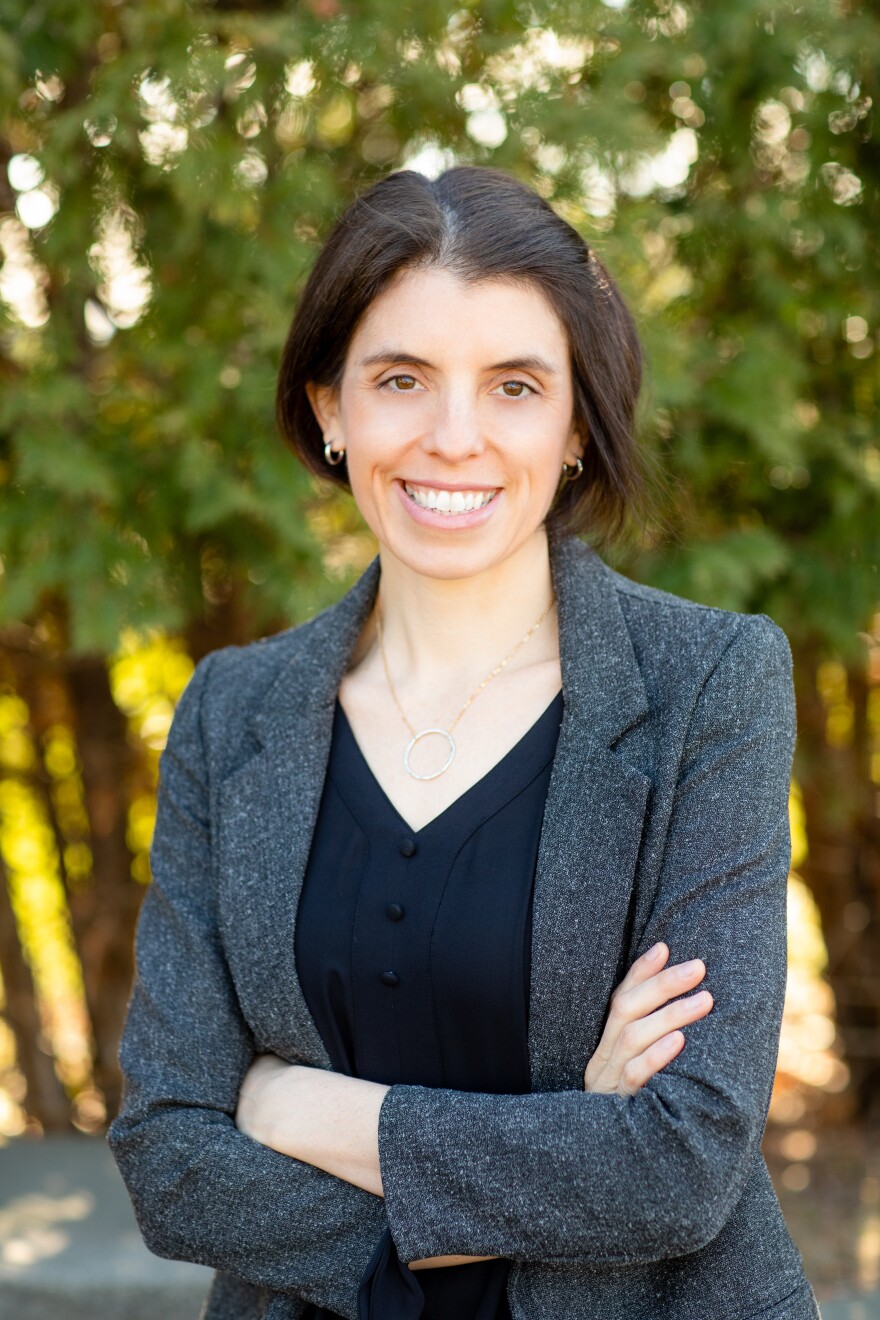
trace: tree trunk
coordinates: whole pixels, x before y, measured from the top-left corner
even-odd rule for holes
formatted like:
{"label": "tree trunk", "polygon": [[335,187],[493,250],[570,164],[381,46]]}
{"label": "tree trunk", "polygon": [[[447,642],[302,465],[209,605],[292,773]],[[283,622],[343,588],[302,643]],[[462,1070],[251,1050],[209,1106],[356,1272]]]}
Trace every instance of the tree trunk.
{"label": "tree trunk", "polygon": [[4,1015],[12,1031],[16,1046],[17,1061],[27,1083],[26,1112],[39,1123],[44,1131],[64,1131],[71,1129],[71,1110],[65,1091],[55,1071],[50,1050],[42,1047],[42,1028],[32,975],[21,949],[16,921],[9,894],[8,879],[2,857],[0,857],[0,968],[5,998]]}
{"label": "tree trunk", "polygon": [[131,986],[134,962],[134,932],[143,890],[131,877],[132,856],[127,841],[127,820],[131,783],[139,768],[139,754],[129,737],[126,720],[113,700],[105,658],[86,657],[68,661],[67,677],[82,772],[86,806],[90,823],[93,866],[91,884],[75,887],[69,894],[70,910],[83,969],[86,998],[95,1042],[95,1084],[105,1096],[108,1120],[117,1112],[121,1094],[121,1081],[117,1053]]}
{"label": "tree trunk", "polygon": [[800,869],[819,907],[828,954],[827,976],[837,1003],[837,1025],[851,1077],[850,1090],[857,1115],[866,1116],[877,1110],[880,1091],[880,821],[877,808],[878,791],[870,776],[871,733],[868,720],[868,691],[864,673],[854,669],[848,673],[848,694],[853,703],[853,731],[840,745],[830,745],[826,732],[828,711],[816,686],[816,656],[798,658],[798,762],[796,769],[804,800],[808,855]]}
{"label": "tree trunk", "polygon": [[[186,647],[194,662],[198,662],[209,652],[227,645],[244,645],[254,640],[256,633],[251,612],[247,605],[241,583],[230,576],[212,584],[210,591],[206,590],[203,608],[201,614],[190,619],[185,630]],[[287,625],[279,620],[278,629]]]}

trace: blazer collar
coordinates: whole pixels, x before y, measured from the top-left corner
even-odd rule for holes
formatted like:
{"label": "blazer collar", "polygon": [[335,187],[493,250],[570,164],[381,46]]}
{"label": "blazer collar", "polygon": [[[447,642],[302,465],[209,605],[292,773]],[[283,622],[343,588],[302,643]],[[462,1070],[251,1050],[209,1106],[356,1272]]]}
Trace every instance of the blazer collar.
{"label": "blazer collar", "polygon": [[[565,706],[587,724],[592,740],[609,747],[648,710],[645,689],[620,604],[613,573],[594,550],[573,536],[550,536],[551,575],[557,600],[562,681]],[[301,741],[304,732],[303,718],[319,719],[332,708],[359,635],[374,604],[380,578],[380,563],[376,556],[346,596],[307,624],[289,631],[290,651],[288,662],[263,699],[254,719],[256,733],[264,745]]]}

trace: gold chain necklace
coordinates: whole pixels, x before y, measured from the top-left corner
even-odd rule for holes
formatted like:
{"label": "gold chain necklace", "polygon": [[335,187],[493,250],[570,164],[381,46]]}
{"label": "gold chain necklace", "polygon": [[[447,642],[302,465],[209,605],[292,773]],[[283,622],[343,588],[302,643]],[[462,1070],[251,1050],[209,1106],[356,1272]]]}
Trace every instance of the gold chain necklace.
{"label": "gold chain necklace", "polygon": [[[538,619],[499,664],[488,674],[471,694],[448,728],[430,727],[417,732],[408,719],[399,701],[389,670],[384,646],[381,613],[377,608],[376,622],[381,656],[385,675],[393,701],[404,723],[412,736],[404,752],[404,768],[416,780],[431,780],[438,777],[450,767],[455,757],[456,747],[452,732],[474,700],[492,680],[500,674],[509,662],[538,629],[554,605],[555,597],[551,595],[551,600]],[[417,774],[410,765],[410,755],[418,743],[429,735],[438,735],[446,738],[448,745],[448,756],[441,768],[431,774]]]}

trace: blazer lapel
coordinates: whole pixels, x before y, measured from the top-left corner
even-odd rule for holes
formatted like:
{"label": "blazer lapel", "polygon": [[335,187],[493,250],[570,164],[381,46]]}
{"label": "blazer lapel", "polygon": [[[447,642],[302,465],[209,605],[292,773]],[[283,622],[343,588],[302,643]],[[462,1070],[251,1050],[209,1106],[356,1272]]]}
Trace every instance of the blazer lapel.
{"label": "blazer lapel", "polygon": [[529,1031],[528,1037],[532,1087],[536,1091],[582,1088],[584,1068],[599,1039],[620,962],[651,780],[609,749],[648,709],[644,686],[610,572],[594,550],[572,538],[551,541],[551,563],[558,606],[564,713],[546,803],[534,889]]}
{"label": "blazer lapel", "polygon": [[254,1029],[258,1048],[307,1065],[331,1068],[331,1061],[306,1003],[295,969],[294,941],[297,910],[329,758],[334,702],[354,645],[373,604],[379,579],[379,560],[374,560],[351,590],[337,604],[290,634],[290,658],[262,701],[251,725],[262,750],[221,784],[219,802],[219,881],[224,941],[243,1011]]}

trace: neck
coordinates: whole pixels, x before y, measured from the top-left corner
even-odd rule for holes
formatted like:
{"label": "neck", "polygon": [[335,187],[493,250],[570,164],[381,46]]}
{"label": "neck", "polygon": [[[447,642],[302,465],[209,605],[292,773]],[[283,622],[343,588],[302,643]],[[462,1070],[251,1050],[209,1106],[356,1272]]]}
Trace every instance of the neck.
{"label": "neck", "polygon": [[[463,579],[440,579],[418,574],[386,551],[380,553],[381,573],[379,599],[386,652],[400,681],[441,688],[460,681],[460,676],[488,673],[536,622],[553,596],[547,535],[543,527],[510,557],[479,574]],[[541,658],[556,647],[552,613],[528,644],[529,659]]]}

